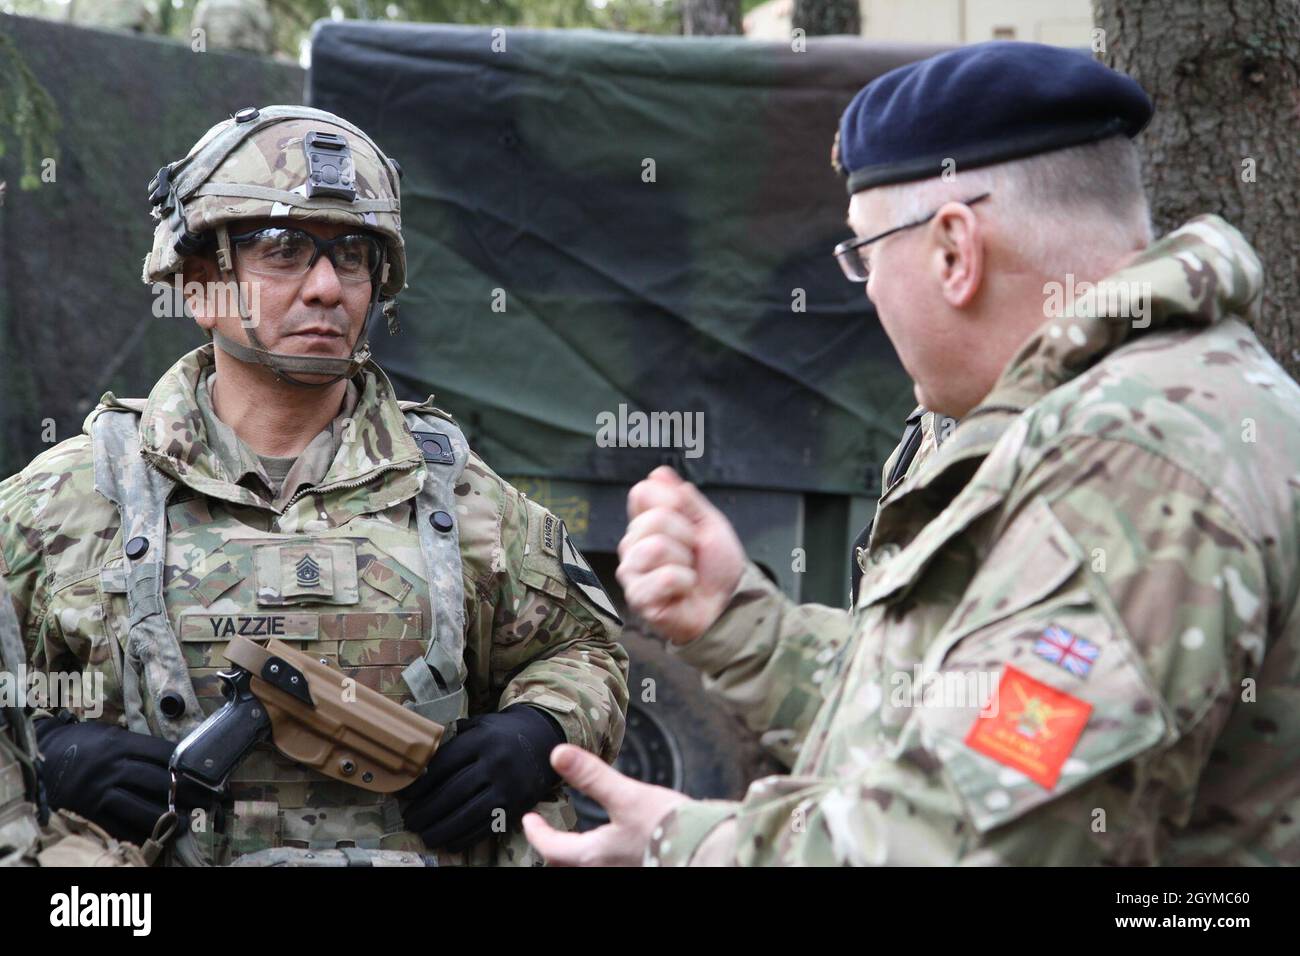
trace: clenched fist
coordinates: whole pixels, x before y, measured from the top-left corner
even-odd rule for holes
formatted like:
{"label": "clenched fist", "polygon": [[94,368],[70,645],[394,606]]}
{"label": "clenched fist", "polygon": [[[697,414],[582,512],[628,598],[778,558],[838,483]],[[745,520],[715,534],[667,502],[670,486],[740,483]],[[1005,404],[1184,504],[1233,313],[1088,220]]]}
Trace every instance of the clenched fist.
{"label": "clenched fist", "polygon": [[662,465],[631,489],[628,498],[629,526],[618,547],[620,562],[616,574],[629,607],[676,644],[686,644],[709,628],[727,605],[743,571],[747,556],[730,522],[691,484],[684,481],[670,468]]}

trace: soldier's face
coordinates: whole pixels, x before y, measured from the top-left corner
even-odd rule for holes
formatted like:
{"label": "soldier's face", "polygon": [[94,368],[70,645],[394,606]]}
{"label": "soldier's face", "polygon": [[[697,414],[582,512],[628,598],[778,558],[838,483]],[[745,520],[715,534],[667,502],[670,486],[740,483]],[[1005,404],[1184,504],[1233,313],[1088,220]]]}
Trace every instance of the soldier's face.
{"label": "soldier's face", "polygon": [[[215,329],[235,342],[249,343],[244,326],[252,324],[262,345],[272,352],[342,358],[348,358],[362,331],[372,291],[370,281],[342,282],[327,256],[321,255],[305,276],[281,277],[255,273],[245,267],[236,249],[235,272],[245,309],[254,316],[247,322],[242,320],[230,297],[215,297],[208,302],[190,303],[197,322],[206,329]],[[339,224],[283,219],[244,220],[231,225],[232,234],[248,233],[266,226],[292,227],[325,239],[359,230]],[[217,281],[215,262],[208,261],[205,266],[187,262],[186,282],[191,281],[191,265],[199,272],[211,273],[198,281]]]}
{"label": "soldier's face", "polygon": [[[978,402],[991,383],[985,367],[986,343],[981,340],[979,297],[983,265],[979,238],[967,207],[956,202],[943,205],[944,212],[925,225],[901,231],[867,246],[870,276],[865,288],[906,372],[913,379],[916,401],[926,408],[959,418]],[[854,194],[849,205],[849,223],[859,237],[872,236],[903,224],[875,189]]]}
{"label": "soldier's face", "polygon": [[[906,230],[873,243],[864,250],[870,265],[870,277],[864,289],[875,307],[882,326],[898,354],[901,363],[914,384],[917,403],[933,410],[933,398],[927,393],[926,384],[938,362],[933,345],[943,337],[933,318],[934,307],[926,279],[919,268],[918,250],[914,248],[917,230]],[[890,219],[890,208],[874,189],[854,194],[849,205],[849,223],[859,237],[876,235],[901,224]]]}

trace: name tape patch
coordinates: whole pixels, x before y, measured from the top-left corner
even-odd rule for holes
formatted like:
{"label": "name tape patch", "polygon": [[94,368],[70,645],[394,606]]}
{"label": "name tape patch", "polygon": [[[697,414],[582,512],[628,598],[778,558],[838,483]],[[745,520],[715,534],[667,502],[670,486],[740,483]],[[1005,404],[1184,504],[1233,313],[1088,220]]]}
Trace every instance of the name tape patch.
{"label": "name tape patch", "polygon": [[317,640],[319,636],[319,624],[318,615],[314,613],[295,613],[289,614],[209,615],[186,615],[181,617],[180,641],[217,641],[228,640],[237,636],[258,637],[272,637],[295,640]]}

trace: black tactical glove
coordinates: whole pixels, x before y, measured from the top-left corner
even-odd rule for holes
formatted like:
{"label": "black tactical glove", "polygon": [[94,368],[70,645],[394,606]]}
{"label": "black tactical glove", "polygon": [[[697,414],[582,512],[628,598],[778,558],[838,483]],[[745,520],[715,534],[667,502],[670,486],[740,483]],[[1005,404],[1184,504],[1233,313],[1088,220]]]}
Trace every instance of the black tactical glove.
{"label": "black tactical glove", "polygon": [[403,818],[408,829],[419,834],[427,847],[461,852],[491,834],[493,821],[504,811],[506,823],[513,825],[560,781],[549,762],[550,750],[567,740],[558,723],[549,714],[525,704],[514,704],[503,710],[457,721],[454,739],[439,749],[423,775],[398,795],[406,800]]}
{"label": "black tactical glove", "polygon": [[[150,836],[159,817],[166,811],[170,779],[167,765],[175,744],[170,741],[128,731],[98,721],[70,722],[63,716],[35,721],[38,744],[43,757],[42,777],[51,809],[66,809],[97,823],[116,838],[142,845]],[[189,781],[181,781],[177,796],[178,813],[212,801],[214,795]]]}

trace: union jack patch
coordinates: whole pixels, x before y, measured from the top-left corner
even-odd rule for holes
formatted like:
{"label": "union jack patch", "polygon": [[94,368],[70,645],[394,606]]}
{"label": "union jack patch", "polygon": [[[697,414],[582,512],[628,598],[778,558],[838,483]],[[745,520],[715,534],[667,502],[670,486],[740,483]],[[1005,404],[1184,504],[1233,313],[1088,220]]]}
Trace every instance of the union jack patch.
{"label": "union jack patch", "polygon": [[1087,677],[1100,652],[1098,646],[1055,625],[1049,625],[1037,640],[1033,650],[1036,655],[1052,663],[1057,664],[1081,679]]}

